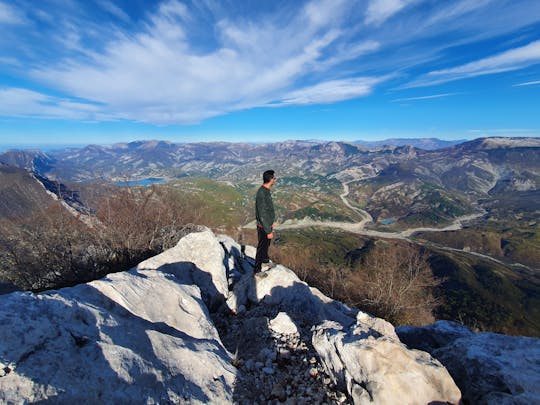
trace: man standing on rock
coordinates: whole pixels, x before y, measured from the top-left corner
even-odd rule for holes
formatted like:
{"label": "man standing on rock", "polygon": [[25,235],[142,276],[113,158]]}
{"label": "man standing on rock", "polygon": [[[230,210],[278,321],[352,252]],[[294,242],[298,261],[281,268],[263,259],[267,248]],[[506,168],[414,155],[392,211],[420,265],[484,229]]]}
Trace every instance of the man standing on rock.
{"label": "man standing on rock", "polygon": [[258,239],[254,273],[258,273],[262,271],[266,271],[275,266],[269,259],[268,255],[268,251],[271,241],[274,236],[273,230],[275,218],[275,213],[272,199],[270,191],[276,180],[275,173],[273,170],[268,170],[263,173],[263,185],[257,190],[255,205]]}

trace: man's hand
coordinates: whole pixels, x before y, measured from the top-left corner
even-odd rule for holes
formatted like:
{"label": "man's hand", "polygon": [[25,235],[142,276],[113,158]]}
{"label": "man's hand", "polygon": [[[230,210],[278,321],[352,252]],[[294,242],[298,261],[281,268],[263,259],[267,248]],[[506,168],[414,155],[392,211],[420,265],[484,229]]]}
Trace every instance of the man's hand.
{"label": "man's hand", "polygon": [[267,238],[269,239],[273,239],[274,235],[274,233],[272,232],[268,234],[267,233]]}

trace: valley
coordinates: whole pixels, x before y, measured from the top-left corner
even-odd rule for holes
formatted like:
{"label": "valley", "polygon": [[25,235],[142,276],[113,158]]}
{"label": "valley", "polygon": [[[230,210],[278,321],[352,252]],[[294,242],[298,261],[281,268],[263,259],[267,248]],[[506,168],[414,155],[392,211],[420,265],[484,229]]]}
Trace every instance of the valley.
{"label": "valley", "polygon": [[[290,141],[272,144],[218,143],[175,144],[161,141],[145,141],[107,146],[91,145],[80,149],[71,148],[45,153],[38,151],[10,151],[0,154],[0,161],[4,166],[32,173],[64,190],[60,198],[80,215],[90,213],[99,199],[116,192],[119,184],[132,188],[168,190],[182,199],[190,199],[194,221],[253,244],[253,198],[260,184],[260,174],[269,167],[277,171],[278,179],[273,195],[278,221],[276,230],[280,236],[276,246],[294,242],[297,248],[313,253],[313,261],[332,261],[346,269],[352,253],[369,241],[393,241],[418,247],[428,252],[433,273],[444,282],[438,292],[444,302],[436,316],[441,319],[460,320],[478,329],[517,334],[540,335],[540,314],[535,308],[540,306],[540,195],[540,140],[533,138],[486,138],[448,146],[444,149],[423,150],[412,146],[379,145],[367,147],[341,142]],[[77,197],[77,204],[67,198],[69,191]],[[319,255],[323,245],[327,250],[326,259]],[[331,235],[333,249],[325,240]],[[12,200],[25,198],[17,194]]]}

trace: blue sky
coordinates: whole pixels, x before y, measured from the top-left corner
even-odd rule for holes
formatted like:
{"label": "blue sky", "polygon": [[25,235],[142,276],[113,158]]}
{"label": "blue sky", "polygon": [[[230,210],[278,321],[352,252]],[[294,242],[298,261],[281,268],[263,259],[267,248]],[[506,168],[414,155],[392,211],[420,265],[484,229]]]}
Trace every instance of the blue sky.
{"label": "blue sky", "polygon": [[110,143],[140,139],[165,139],[175,141],[273,141],[292,139],[374,140],[395,137],[437,137],[445,139],[475,138],[482,136],[540,136],[540,0],[347,0],[281,1],[240,0],[234,1],[56,0],[0,0],[0,145],[26,145]]}

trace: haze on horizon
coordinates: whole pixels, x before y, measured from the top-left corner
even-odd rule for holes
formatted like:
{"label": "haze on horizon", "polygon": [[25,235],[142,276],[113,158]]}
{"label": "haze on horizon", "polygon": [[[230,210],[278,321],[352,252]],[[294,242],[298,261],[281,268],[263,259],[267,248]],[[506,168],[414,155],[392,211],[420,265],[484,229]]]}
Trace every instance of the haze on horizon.
{"label": "haze on horizon", "polygon": [[234,1],[183,1],[101,0],[62,2],[51,1],[0,0],[0,147],[12,146],[108,144],[139,139],[161,139],[176,142],[213,141],[275,142],[288,139],[371,140],[406,137],[411,138],[469,139],[486,136],[540,137],[540,2],[533,0],[457,0],[443,3],[432,0],[329,0],[256,2]]}

